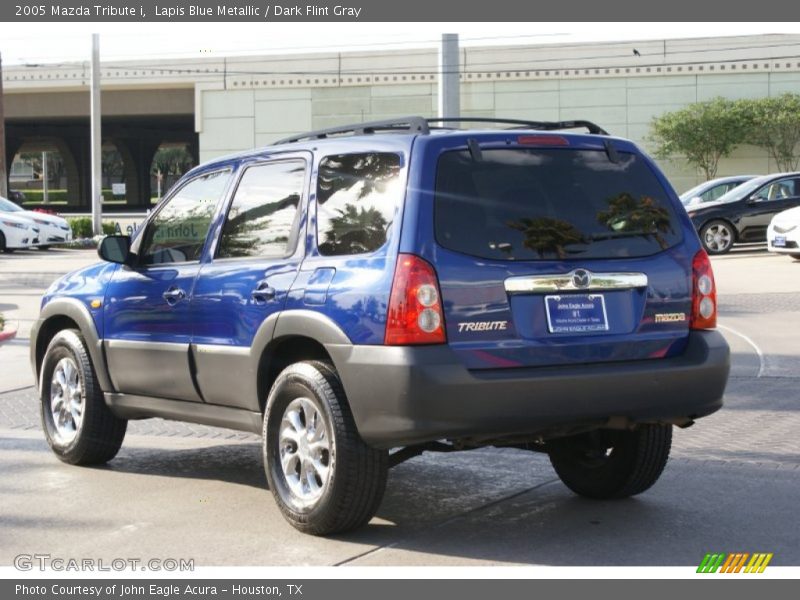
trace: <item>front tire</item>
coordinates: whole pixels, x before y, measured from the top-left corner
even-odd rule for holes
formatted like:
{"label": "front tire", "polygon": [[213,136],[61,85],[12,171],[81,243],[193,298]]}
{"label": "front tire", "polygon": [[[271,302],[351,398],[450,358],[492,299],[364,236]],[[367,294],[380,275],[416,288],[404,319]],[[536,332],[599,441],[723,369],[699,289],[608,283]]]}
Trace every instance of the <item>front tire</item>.
{"label": "front tire", "polygon": [[736,234],[735,230],[731,224],[722,220],[714,220],[706,224],[701,228],[700,235],[700,239],[704,248],[709,255],[719,255],[724,254],[730,251],[736,239]]}
{"label": "front tire", "polygon": [[13,249],[12,249],[7,246],[7,242],[5,236],[1,231],[0,234],[0,253],[5,253],[9,254],[13,253]]}
{"label": "front tire", "polygon": [[641,425],[633,431],[600,430],[548,442],[551,463],[562,482],[575,493],[593,499],[618,499],[640,494],[648,489],[658,480],[668,460],[672,437],[672,425]]}
{"label": "front tire", "polygon": [[388,468],[388,452],[368,447],[358,433],[338,375],[331,364],[318,361],[293,363],[279,375],[269,394],[264,420],[262,442],[264,462],[268,483],[280,510],[289,523],[302,532],[317,535],[327,535],[355,529],[367,523],[375,513],[382,499],[385,488]]}
{"label": "front tire", "polygon": [[42,365],[40,384],[40,416],[47,440],[53,452],[64,462],[75,465],[94,465],[106,463],[117,454],[125,436],[127,421],[114,416],[107,407],[83,338],[78,330],[69,329],[61,331],[55,335],[48,346]]}

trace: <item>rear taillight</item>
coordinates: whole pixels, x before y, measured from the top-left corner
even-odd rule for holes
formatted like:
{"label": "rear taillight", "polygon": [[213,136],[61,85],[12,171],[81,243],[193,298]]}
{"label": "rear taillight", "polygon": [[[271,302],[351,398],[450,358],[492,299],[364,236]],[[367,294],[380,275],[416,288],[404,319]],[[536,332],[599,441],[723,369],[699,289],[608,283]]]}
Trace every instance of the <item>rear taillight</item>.
{"label": "rear taillight", "polygon": [[443,314],[437,276],[433,267],[426,261],[416,256],[408,254],[399,254],[388,308],[385,345],[441,344],[446,342]]}
{"label": "rear taillight", "polygon": [[717,303],[715,281],[709,257],[704,250],[700,250],[694,257],[692,266],[693,276],[692,312],[690,325],[691,329],[710,329],[716,327],[717,315]]}

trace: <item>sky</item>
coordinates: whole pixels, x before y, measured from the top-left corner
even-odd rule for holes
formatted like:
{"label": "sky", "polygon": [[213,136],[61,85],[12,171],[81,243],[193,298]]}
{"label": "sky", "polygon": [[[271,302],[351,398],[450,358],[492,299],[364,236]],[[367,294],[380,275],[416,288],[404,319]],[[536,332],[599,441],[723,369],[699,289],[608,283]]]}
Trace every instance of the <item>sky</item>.
{"label": "sky", "polygon": [[341,24],[319,23],[146,23],[134,24],[112,23],[86,23],[70,24],[68,33],[60,23],[0,24],[0,52],[4,64],[43,64],[57,62],[90,60],[91,33],[100,33],[101,61],[149,58],[187,58],[282,53],[306,53],[332,51],[436,47],[442,33],[459,33],[461,45],[499,45],[567,43],[598,41],[621,41],[778,33],[800,33],[800,23],[466,23],[347,23]]}

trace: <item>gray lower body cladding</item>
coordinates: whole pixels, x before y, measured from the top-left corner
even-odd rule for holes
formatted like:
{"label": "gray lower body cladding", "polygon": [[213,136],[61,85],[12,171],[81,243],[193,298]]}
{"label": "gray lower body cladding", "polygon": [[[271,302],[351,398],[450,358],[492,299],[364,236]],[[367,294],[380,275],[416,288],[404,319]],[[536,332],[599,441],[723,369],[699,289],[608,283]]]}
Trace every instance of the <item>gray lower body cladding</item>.
{"label": "gray lower body cladding", "polygon": [[402,347],[331,345],[326,346],[339,372],[361,436],[371,446],[387,448],[449,438],[476,437],[488,438],[537,433],[551,428],[623,418],[633,422],[667,421],[698,418],[713,413],[721,407],[730,366],[730,351],[722,335],[715,331],[695,331],[690,333],[686,351],[680,357],[591,365],[475,371],[467,370],[447,346]]}

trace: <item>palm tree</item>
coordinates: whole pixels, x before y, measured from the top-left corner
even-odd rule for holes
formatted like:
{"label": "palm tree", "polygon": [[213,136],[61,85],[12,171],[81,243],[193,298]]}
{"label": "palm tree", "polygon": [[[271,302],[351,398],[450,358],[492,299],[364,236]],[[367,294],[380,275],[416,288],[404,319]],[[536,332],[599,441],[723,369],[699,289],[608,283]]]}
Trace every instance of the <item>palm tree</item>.
{"label": "palm tree", "polygon": [[669,245],[663,234],[672,232],[672,225],[669,212],[653,198],[649,196],[643,196],[637,201],[630,193],[624,192],[608,200],[608,210],[599,212],[597,216],[598,222],[616,233],[627,233],[655,239],[662,248],[666,249]]}
{"label": "palm tree", "polygon": [[396,178],[400,170],[400,159],[399,155],[388,153],[367,153],[361,154],[336,155],[325,158],[319,168],[318,201],[322,205],[337,192],[352,189],[360,183],[364,184],[359,191],[358,199],[366,198],[374,192],[381,192],[385,189],[385,185]]}
{"label": "palm tree", "polygon": [[525,237],[523,245],[538,254],[541,259],[547,254],[555,254],[561,259],[567,258],[565,247],[574,244],[585,243],[585,236],[572,224],[563,220],[543,217],[535,218],[522,218],[518,221],[507,222],[508,227],[522,232]]}
{"label": "palm tree", "polygon": [[321,253],[330,255],[355,254],[372,251],[382,246],[386,239],[386,234],[389,224],[380,211],[374,208],[357,207],[356,205],[347,203],[344,209],[337,210],[338,216],[331,218],[328,229],[324,233],[325,241],[320,244]]}

